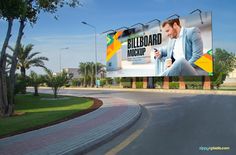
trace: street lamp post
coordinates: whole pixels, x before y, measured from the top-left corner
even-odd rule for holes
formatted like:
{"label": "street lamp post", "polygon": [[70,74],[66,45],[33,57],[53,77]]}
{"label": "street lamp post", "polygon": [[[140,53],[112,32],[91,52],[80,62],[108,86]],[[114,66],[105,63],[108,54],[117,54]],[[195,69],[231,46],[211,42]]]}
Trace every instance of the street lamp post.
{"label": "street lamp post", "polygon": [[90,27],[94,29],[95,37],[95,78],[96,82],[95,80],[96,88],[98,88],[97,81],[97,45],[96,32],[96,27],[83,21],[82,23],[81,21],[81,23]]}
{"label": "street lamp post", "polygon": [[66,50],[70,48],[68,47],[64,47],[66,48],[62,48],[60,49],[59,58],[59,65],[60,69],[59,72],[61,72],[62,65],[61,58],[61,50]]}

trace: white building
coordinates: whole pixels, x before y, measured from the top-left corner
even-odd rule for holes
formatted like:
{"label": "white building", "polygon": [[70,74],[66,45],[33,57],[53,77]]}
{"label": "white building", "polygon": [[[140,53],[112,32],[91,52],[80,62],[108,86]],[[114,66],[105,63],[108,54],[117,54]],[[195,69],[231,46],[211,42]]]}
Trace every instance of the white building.
{"label": "white building", "polygon": [[63,70],[67,73],[73,76],[72,79],[79,78],[81,77],[78,71],[80,69],[78,68],[64,68]]}
{"label": "white building", "polygon": [[236,86],[236,67],[233,72],[229,73],[229,76],[227,76],[225,82],[224,80],[223,86]]}

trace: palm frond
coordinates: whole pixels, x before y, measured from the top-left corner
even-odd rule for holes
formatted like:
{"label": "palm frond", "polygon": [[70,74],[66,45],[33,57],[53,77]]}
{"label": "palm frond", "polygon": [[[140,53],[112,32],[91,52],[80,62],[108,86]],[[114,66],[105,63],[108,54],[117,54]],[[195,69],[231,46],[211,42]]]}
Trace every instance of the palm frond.
{"label": "palm frond", "polygon": [[32,53],[28,55],[27,54],[27,59],[31,59],[36,55],[40,54],[40,52],[35,52],[33,53]]}

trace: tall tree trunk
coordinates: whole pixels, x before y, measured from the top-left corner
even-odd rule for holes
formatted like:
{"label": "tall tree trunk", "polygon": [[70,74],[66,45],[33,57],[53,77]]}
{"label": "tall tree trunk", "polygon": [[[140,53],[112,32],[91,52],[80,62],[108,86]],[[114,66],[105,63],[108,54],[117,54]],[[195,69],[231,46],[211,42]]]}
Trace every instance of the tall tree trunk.
{"label": "tall tree trunk", "polygon": [[24,78],[26,74],[26,71],[24,67],[21,67],[20,71],[21,69],[21,74]]}
{"label": "tall tree trunk", "polygon": [[53,88],[54,98],[57,98],[57,94],[58,88],[56,87]]}
{"label": "tall tree trunk", "polygon": [[84,76],[83,81],[83,86],[86,87],[86,76]]}
{"label": "tall tree trunk", "polygon": [[9,115],[13,114],[14,110],[14,96],[15,82],[16,78],[15,74],[17,63],[17,58],[20,48],[21,41],[24,33],[23,32],[25,25],[25,19],[21,19],[20,21],[20,25],[18,33],[17,42],[16,40],[15,50],[13,54],[12,60],[12,64],[10,69],[9,86],[9,95],[8,93],[9,107],[8,113]]}
{"label": "tall tree trunk", "polygon": [[8,112],[8,100],[7,95],[8,97],[7,90],[7,75],[5,69],[6,71],[6,51],[11,35],[12,27],[13,23],[13,19],[8,19],[8,28],[4,42],[2,47],[0,61],[0,116],[7,116]]}
{"label": "tall tree trunk", "polygon": [[35,89],[34,96],[39,96],[38,91],[38,86],[34,86],[34,91]]}
{"label": "tall tree trunk", "polygon": [[21,74],[23,81],[21,81],[23,86],[21,91],[19,91],[23,94],[26,94],[26,69],[23,67],[21,67],[20,70],[21,70]]}
{"label": "tall tree trunk", "polygon": [[95,79],[94,81],[95,73],[95,66],[92,64],[91,70],[92,68],[91,75],[91,86],[94,87],[94,83]]}

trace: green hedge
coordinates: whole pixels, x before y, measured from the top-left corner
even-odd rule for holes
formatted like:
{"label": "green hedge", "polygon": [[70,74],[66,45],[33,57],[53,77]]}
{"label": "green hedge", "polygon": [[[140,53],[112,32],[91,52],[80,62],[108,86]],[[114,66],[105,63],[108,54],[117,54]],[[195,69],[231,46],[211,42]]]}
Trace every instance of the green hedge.
{"label": "green hedge", "polygon": [[121,78],[119,77],[115,77],[114,80],[116,84],[120,84],[121,80]]}
{"label": "green hedge", "polygon": [[179,89],[179,83],[177,82],[170,82],[169,84],[169,88],[172,89]]}
{"label": "green hedge", "polygon": [[106,80],[106,85],[112,85],[113,81],[113,79],[109,77],[107,77]]}
{"label": "green hedge", "polygon": [[100,86],[103,87],[106,83],[106,79],[100,79]]}
{"label": "green hedge", "polygon": [[124,88],[131,88],[132,87],[131,78],[127,78],[129,77],[125,78],[124,77],[122,78],[121,79],[121,84],[123,87]]}
{"label": "green hedge", "polygon": [[136,84],[136,88],[143,88],[143,82],[139,81],[137,81]]}
{"label": "green hedge", "polygon": [[202,89],[203,87],[203,86],[202,82],[197,81],[195,82],[185,82],[186,86],[186,89]]}
{"label": "green hedge", "polygon": [[76,78],[74,79],[72,79],[71,82],[71,86],[75,86],[73,87],[79,86],[80,82],[80,79]]}

